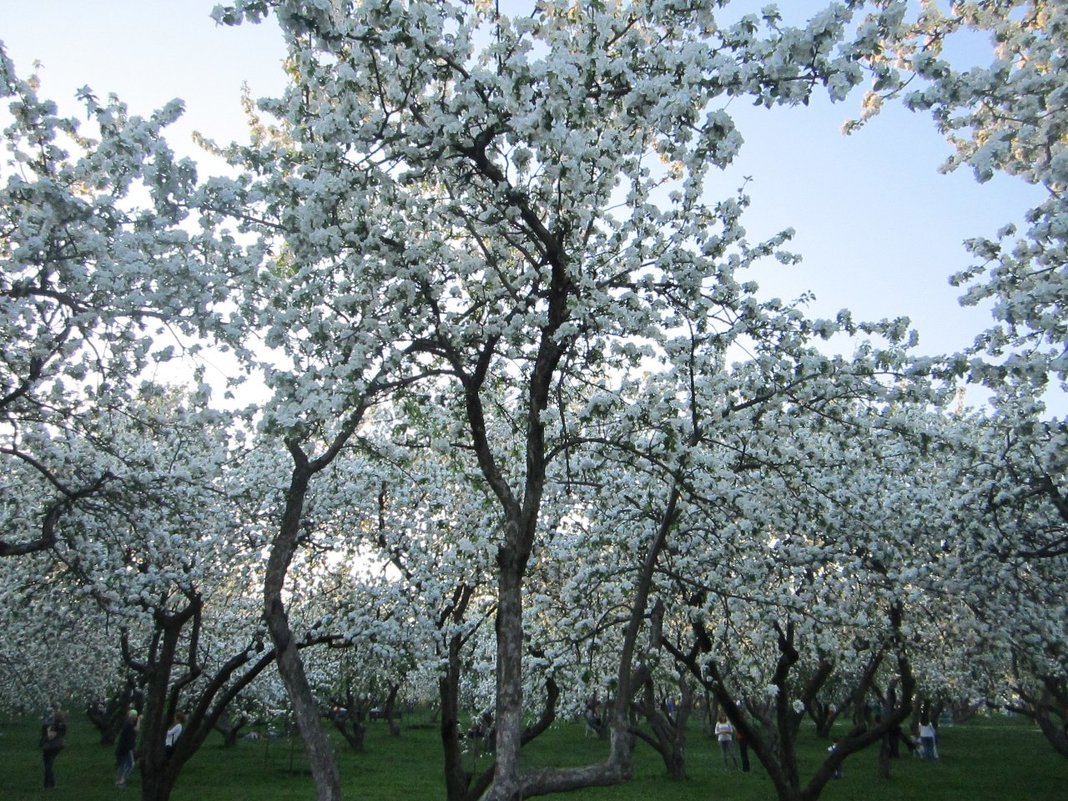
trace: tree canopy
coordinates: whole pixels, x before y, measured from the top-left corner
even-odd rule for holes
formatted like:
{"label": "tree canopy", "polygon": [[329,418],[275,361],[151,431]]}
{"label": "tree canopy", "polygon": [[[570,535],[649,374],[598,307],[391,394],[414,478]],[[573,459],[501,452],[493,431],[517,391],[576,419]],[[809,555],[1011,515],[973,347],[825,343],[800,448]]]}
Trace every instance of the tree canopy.
{"label": "tree canopy", "polygon": [[[748,737],[783,800],[814,798],[847,754],[881,740],[915,710],[983,697],[1027,711],[1065,754],[1066,427],[1043,404],[1064,389],[1062,46],[1066,12],[1041,0],[909,5],[895,0],[833,4],[793,28],[772,7],[721,25],[719,7],[663,1],[490,3],[248,0],[215,11],[228,26],[275,15],[288,45],[286,92],[249,105],[250,138],[220,149],[230,173],[204,178],[164,140],[179,103],[144,118],[82,90],[89,130],[45,100],[0,51],[0,86],[8,107],[0,213],[3,337],[0,383],[5,532],[0,538],[8,640],[0,645],[0,673],[41,664],[39,687],[4,703],[24,705],[66,693],[101,694],[130,676],[146,688],[145,799],[166,800],[182,766],[240,694],[276,704],[275,667],[305,744],[320,799],[340,798],[337,767],[321,723],[321,709],[370,691],[438,699],[449,799],[513,799],[627,780],[634,737],[655,745],[672,775],[684,775],[683,717],[661,714],[657,696],[706,692]],[[763,299],[746,270],[766,259],[790,260],[789,231],[755,243],[745,231],[745,187],[715,196],[710,176],[744,146],[729,104],[806,105],[817,92],[841,101],[872,80],[862,119],[893,98],[930,112],[981,181],[997,170],[1045,185],[1050,199],[1029,213],[1030,229],[972,241],[965,302],[994,299],[992,324],[966,353],[917,357],[907,320],[811,319],[802,304]],[[597,707],[611,747],[601,764],[525,770],[520,749],[557,717]],[[802,777],[792,743],[804,714],[825,720],[830,707],[850,708],[854,727],[811,777]],[[480,777],[463,772],[461,710],[487,712],[495,759]],[[945,42],[967,28],[991,36],[994,64],[960,73],[942,54]],[[27,644],[71,630],[79,620],[102,621],[104,636],[42,653]],[[177,709],[196,710],[178,760],[162,759],[162,732]],[[196,359],[225,351],[236,366],[226,387],[210,387]],[[968,381],[993,390],[989,409],[960,409],[956,393]],[[58,681],[77,657],[97,676]],[[244,379],[263,390],[237,401],[229,393]]]}

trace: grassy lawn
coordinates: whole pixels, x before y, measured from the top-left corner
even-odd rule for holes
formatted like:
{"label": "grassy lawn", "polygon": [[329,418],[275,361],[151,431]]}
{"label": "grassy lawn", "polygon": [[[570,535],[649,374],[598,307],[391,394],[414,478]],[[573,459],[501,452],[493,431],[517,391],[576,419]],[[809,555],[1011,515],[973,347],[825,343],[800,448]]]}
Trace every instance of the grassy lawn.
{"label": "grassy lawn", "polygon": [[[876,780],[874,749],[855,756],[846,763],[844,779],[832,782],[820,798],[832,801],[1064,801],[1068,798],[1068,761],[1054,753],[1036,729],[1024,722],[995,718],[940,730],[940,762],[928,763],[907,756],[895,762],[891,782]],[[100,744],[91,725],[74,715],[66,744],[56,763],[58,789],[44,792],[35,721],[0,721],[0,800],[19,801],[61,797],[83,801],[140,797],[137,779],[124,791],[113,786],[113,752]],[[287,738],[241,742],[233,748],[222,748],[221,738],[213,737],[182,773],[173,801],[285,801],[315,797],[298,743]],[[437,730],[433,725],[412,720],[400,738],[389,738],[384,723],[370,723],[365,753],[353,753],[338,742],[345,797],[386,801],[433,801],[444,798]],[[658,756],[642,743],[636,748],[635,780],[621,787],[591,789],[567,795],[573,801],[679,801],[695,799],[714,801],[774,801],[773,788],[758,763],[750,775],[723,770],[714,741],[695,730],[690,736],[689,779],[678,783],[667,779]],[[606,744],[585,736],[582,724],[559,724],[525,751],[530,764],[581,764],[603,757]],[[804,757],[819,760],[827,744],[810,737],[804,741]],[[469,767],[481,770],[487,759],[471,757]]]}

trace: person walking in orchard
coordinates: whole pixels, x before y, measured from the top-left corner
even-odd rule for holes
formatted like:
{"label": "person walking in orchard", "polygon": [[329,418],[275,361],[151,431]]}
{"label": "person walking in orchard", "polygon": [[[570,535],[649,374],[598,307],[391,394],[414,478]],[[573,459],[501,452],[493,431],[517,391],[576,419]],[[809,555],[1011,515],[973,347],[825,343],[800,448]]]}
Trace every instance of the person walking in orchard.
{"label": "person walking in orchard", "polygon": [[116,778],[115,782],[117,786],[124,787],[133,770],[135,763],[135,752],[138,729],[138,711],[132,708],[128,713],[116,741]]}
{"label": "person walking in orchard", "polygon": [[40,745],[42,751],[44,772],[44,788],[49,789],[56,787],[54,769],[55,760],[65,744],[64,740],[66,732],[65,714],[58,709],[52,716],[52,720],[43,727]]}

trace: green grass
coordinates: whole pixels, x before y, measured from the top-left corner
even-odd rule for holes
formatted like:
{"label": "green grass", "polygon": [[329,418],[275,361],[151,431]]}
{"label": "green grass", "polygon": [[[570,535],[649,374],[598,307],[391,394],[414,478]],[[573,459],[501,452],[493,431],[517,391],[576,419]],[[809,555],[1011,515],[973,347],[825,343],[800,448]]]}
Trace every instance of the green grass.
{"label": "green grass", "polygon": [[[893,778],[887,783],[875,778],[875,750],[856,755],[846,762],[844,779],[832,782],[820,798],[832,801],[1064,801],[1068,796],[1068,760],[1055,754],[1035,728],[1022,721],[993,718],[964,726],[942,727],[939,763],[926,763],[907,756],[893,763]],[[124,792],[113,785],[113,749],[101,746],[91,725],[75,716],[56,766],[58,789],[46,792],[41,788],[41,760],[37,745],[37,725],[31,721],[0,721],[0,800],[11,801],[65,798],[89,801],[139,798],[138,779]],[[213,737],[183,771],[173,801],[285,801],[315,797],[298,743],[285,738],[240,743],[233,748],[222,748],[221,738]],[[337,744],[346,798],[388,801],[434,801],[444,798],[441,759],[436,727],[429,725],[406,727],[400,738],[390,738],[381,722],[369,726],[366,752],[354,753]],[[716,801],[774,801],[773,788],[758,763],[750,775],[723,770],[714,742],[695,730],[689,739],[689,779],[678,783],[667,779],[658,756],[642,743],[635,750],[635,780],[620,787],[589,789],[567,795],[570,801],[688,801],[701,798]],[[560,724],[524,751],[528,764],[583,764],[603,757],[606,744],[585,736],[581,724]],[[821,758],[826,743],[806,735],[801,753],[809,763]],[[487,759],[469,757],[468,768],[482,769]]]}

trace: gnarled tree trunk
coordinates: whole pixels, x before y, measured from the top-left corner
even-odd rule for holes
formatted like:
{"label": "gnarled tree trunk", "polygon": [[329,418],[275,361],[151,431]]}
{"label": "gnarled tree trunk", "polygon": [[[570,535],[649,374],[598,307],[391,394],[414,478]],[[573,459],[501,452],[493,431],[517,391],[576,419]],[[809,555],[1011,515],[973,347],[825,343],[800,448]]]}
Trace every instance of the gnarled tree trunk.
{"label": "gnarled tree trunk", "polygon": [[294,443],[289,446],[295,462],[281,527],[271,547],[264,583],[264,617],[275,649],[279,673],[287,690],[315,784],[317,801],[340,801],[341,795],[339,771],[327,737],[321,725],[318,707],[309,683],[292,633],[282,597],[282,592],[289,565],[296,550],[304,502],[310,479],[315,471],[304,454]]}

